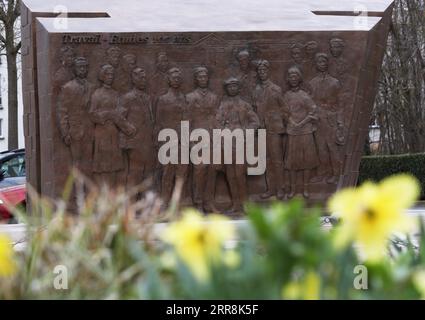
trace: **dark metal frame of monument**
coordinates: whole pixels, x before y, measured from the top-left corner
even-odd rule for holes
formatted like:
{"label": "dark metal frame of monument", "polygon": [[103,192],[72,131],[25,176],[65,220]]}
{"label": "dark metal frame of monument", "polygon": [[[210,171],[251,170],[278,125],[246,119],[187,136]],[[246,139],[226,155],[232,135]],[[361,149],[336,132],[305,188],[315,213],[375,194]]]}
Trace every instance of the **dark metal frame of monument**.
{"label": "dark metal frame of monument", "polygon": [[[217,122],[217,114],[222,113],[223,123],[228,123],[232,110],[252,109],[258,117],[258,127],[268,129],[267,173],[263,176],[247,177],[249,187],[247,192],[253,201],[263,201],[271,184],[280,184],[271,193],[277,195],[280,189],[290,188],[291,172],[298,172],[295,190],[301,192],[303,183],[301,171],[311,170],[309,179],[321,176],[320,171],[326,171],[325,178],[307,184],[310,201],[323,201],[339,188],[355,185],[376,92],[376,88],[386,44],[392,5],[383,12],[370,14],[382,18],[371,31],[325,31],[221,32],[71,33],[49,32],[38,18],[53,18],[54,13],[34,11],[22,1],[22,48],[25,140],[27,153],[28,183],[44,196],[56,197],[60,195],[71,165],[78,166],[88,177],[99,176],[109,180],[113,171],[115,181],[123,180],[121,171],[142,165],[151,174],[158,167],[146,155],[156,154],[155,137],[161,127],[171,127],[181,120],[190,120],[197,127],[208,125],[207,117]],[[228,181],[230,173],[223,169],[218,171],[216,203],[221,211],[229,207],[229,198],[244,197],[231,192],[231,184],[239,185],[240,181]],[[194,182],[197,189],[202,184],[206,187],[216,175],[193,166],[182,170],[188,181],[194,181],[194,174],[208,177]],[[88,65],[88,73],[78,78],[69,70],[64,57],[70,53],[76,64]],[[229,102],[226,91],[230,77],[237,80],[241,90],[239,102]],[[208,74],[209,82],[206,92],[209,96],[205,101],[193,80],[199,72]],[[132,73],[136,65],[143,68],[137,76],[146,78],[146,85],[141,78],[140,91],[132,88]],[[289,71],[295,77],[298,69],[302,71],[303,85],[296,89],[287,80]],[[176,92],[169,90],[167,81],[174,73],[182,77],[182,83]],[[69,13],[69,17],[108,17],[104,12],[77,13]],[[183,116],[162,112],[171,106],[177,110],[181,102],[188,111]],[[281,106],[283,127],[274,124],[277,106]],[[114,120],[103,118],[103,112],[120,108],[125,111],[114,113]],[[178,176],[181,168],[159,168],[162,173]],[[267,69],[269,75],[262,84],[258,71],[261,65]],[[161,55],[168,58],[167,70],[159,70]],[[327,59],[329,70],[319,70],[316,63]],[[307,118],[311,114],[310,120],[300,127],[290,124]],[[317,14],[340,15],[353,15],[349,12],[322,12]],[[241,58],[249,60],[249,70],[242,70]],[[114,82],[110,85],[107,78],[113,64]],[[207,108],[197,111],[200,100],[207,104]],[[109,149],[102,153],[105,140],[109,142]],[[242,122],[236,125],[246,128],[252,124]],[[282,182],[275,176],[281,167]],[[240,178],[240,171],[233,167],[233,174]],[[118,55],[121,61],[114,61],[114,55]],[[133,113],[139,107],[144,113]],[[273,154],[281,147],[281,154]],[[144,141],[142,148],[136,142]],[[115,166],[121,162],[129,165]],[[190,182],[187,193],[191,193]]]}

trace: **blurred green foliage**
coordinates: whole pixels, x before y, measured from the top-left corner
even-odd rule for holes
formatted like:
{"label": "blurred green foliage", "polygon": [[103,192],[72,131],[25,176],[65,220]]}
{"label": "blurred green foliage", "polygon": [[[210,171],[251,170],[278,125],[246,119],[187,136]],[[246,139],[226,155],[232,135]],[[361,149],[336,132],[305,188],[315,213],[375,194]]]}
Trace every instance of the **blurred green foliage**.
{"label": "blurred green foliage", "polygon": [[[39,205],[38,217],[33,217],[27,220],[30,231],[26,249],[16,255],[18,270],[14,277],[0,280],[0,299],[334,299],[412,299],[425,298],[418,281],[425,268],[425,245],[420,250],[408,240],[391,249],[388,258],[377,264],[367,265],[367,290],[355,289],[356,276],[355,267],[362,264],[353,245],[345,249],[336,249],[333,242],[333,231],[322,227],[319,209],[306,208],[302,200],[296,199],[288,203],[275,203],[265,207],[252,204],[246,204],[248,222],[237,227],[238,241],[230,241],[222,245],[236,251],[240,259],[236,266],[212,265],[210,278],[205,282],[198,281],[184,262],[173,254],[173,247],[159,240],[164,225],[154,225],[170,212],[151,214],[156,202],[145,198],[130,207],[127,196],[104,191],[99,191],[89,195],[80,207],[80,216],[76,217],[66,213],[62,206],[53,206],[45,202]],[[68,290],[58,290],[54,288],[55,268],[60,264],[68,269]],[[178,220],[182,212],[174,212],[172,220]],[[422,225],[421,243],[425,244],[424,226]]]}
{"label": "blurred green foliage", "polygon": [[425,200],[425,156],[424,152],[419,154],[389,155],[371,156],[363,157],[360,165],[359,174],[359,185],[368,180],[379,182],[385,178],[396,174],[405,173],[411,174],[417,178],[421,184],[422,188],[421,200]]}

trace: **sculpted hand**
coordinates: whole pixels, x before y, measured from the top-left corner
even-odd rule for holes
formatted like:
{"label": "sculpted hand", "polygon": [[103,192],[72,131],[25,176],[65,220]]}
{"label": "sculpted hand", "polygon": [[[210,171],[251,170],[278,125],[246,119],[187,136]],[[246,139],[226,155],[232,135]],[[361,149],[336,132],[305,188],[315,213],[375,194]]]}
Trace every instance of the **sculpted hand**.
{"label": "sculpted hand", "polygon": [[344,128],[339,127],[337,130],[336,135],[336,144],[341,146],[346,144],[345,143],[346,141],[345,142]]}
{"label": "sculpted hand", "polygon": [[128,133],[129,136],[132,137],[137,133],[137,131],[136,127],[135,127],[131,124],[129,124]]}
{"label": "sculpted hand", "polygon": [[314,121],[318,120],[318,117],[317,116],[313,114],[309,114],[308,117],[309,120],[313,120]]}
{"label": "sculpted hand", "polygon": [[63,139],[65,144],[68,146],[70,146],[71,142],[71,137],[68,135],[66,135]]}

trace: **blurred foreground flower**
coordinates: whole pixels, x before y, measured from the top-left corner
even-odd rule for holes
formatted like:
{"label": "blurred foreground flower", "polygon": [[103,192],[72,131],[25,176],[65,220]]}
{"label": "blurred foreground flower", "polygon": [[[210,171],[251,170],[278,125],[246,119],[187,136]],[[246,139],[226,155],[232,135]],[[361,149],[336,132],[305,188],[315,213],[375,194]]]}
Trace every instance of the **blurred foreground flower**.
{"label": "blurred foreground flower", "polygon": [[7,237],[2,235],[0,235],[0,277],[9,277],[14,275],[16,271],[16,267],[14,259],[14,252],[11,244],[11,240]]}
{"label": "blurred foreground flower", "polygon": [[405,210],[412,206],[417,199],[420,193],[420,188],[416,179],[408,175],[403,174],[390,177],[377,184],[371,182],[367,182],[357,189],[347,189],[340,192],[333,196],[329,202],[329,210],[336,216],[341,218],[341,224],[336,231],[336,242],[337,246],[346,246],[353,240],[359,244],[364,253],[367,260],[371,262],[376,262],[384,256],[389,237],[396,232],[408,232],[413,225],[412,219],[406,215]]}
{"label": "blurred foreground flower", "polygon": [[235,267],[239,262],[239,257],[235,251],[224,249],[225,242],[233,239],[235,235],[235,229],[224,216],[216,215],[210,215],[205,217],[200,213],[194,210],[188,210],[183,213],[182,219],[169,225],[162,235],[162,239],[173,246],[179,258],[187,265],[194,275],[200,281],[207,281],[210,275],[210,266],[223,264],[229,267]]}
{"label": "blurred foreground flower", "polygon": [[316,300],[320,299],[320,287],[321,283],[320,278],[315,272],[309,271],[302,279],[298,281],[294,281],[290,283],[283,288],[282,295],[282,299],[296,300],[300,299],[305,300]]}
{"label": "blurred foreground flower", "polygon": [[421,299],[424,300],[425,300],[425,270],[420,270],[422,271],[418,271],[413,275],[413,279],[415,286],[420,293],[421,295]]}

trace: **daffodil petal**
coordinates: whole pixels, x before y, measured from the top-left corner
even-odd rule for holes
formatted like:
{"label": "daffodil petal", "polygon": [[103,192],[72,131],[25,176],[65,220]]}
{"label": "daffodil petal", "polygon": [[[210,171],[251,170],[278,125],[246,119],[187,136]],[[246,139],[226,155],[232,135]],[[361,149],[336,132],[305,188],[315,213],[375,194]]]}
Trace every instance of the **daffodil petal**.
{"label": "daffodil petal", "polygon": [[11,243],[13,242],[7,236],[1,235],[0,236],[0,277],[8,277],[12,276],[16,273],[17,267],[16,269],[16,264],[14,258],[14,252]]}
{"label": "daffodil petal", "polygon": [[418,198],[420,194],[420,186],[417,180],[413,177],[409,175],[405,174],[401,174],[384,179],[380,184],[381,191],[390,202],[392,199],[392,205],[400,209],[407,209],[413,205]]}
{"label": "daffodil petal", "polygon": [[162,234],[161,239],[165,242],[171,244],[180,259],[191,271],[198,281],[204,282],[208,280],[210,275],[210,266],[213,264],[229,264],[234,265],[237,261],[237,257],[231,253],[224,253],[224,244],[235,236],[235,231],[234,226],[230,223],[228,218],[218,215],[205,216],[193,209],[183,211],[181,219],[168,225]]}

